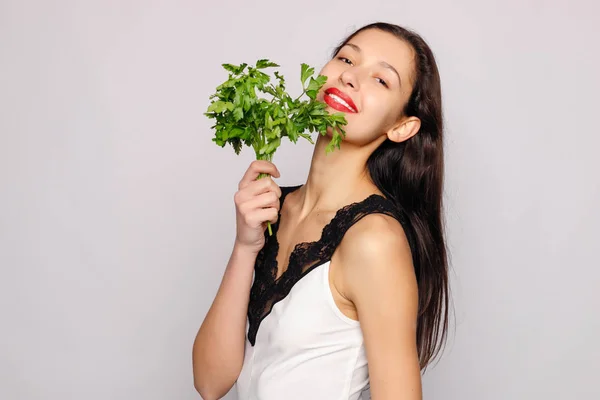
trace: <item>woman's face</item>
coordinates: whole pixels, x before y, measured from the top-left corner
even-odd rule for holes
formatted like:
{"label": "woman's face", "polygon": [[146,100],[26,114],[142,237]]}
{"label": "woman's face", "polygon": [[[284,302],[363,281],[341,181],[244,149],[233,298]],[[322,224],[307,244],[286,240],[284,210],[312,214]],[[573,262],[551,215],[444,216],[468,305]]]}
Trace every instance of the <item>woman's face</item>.
{"label": "woman's face", "polygon": [[[401,117],[401,112],[409,98],[412,90],[412,79],[414,67],[414,52],[410,46],[390,33],[375,29],[371,29],[361,32],[340,49],[336,56],[323,67],[319,74],[327,76],[327,81],[319,93],[317,99],[328,104],[328,112],[344,112],[348,124],[345,128],[346,136],[344,140],[360,145],[368,144],[386,134],[397,125]],[[340,96],[346,104],[339,105]]]}

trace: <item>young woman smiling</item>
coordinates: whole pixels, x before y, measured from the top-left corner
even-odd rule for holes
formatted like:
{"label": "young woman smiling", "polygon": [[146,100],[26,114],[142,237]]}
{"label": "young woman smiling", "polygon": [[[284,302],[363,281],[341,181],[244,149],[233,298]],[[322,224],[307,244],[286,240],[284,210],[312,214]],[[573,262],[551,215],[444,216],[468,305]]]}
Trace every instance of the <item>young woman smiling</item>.
{"label": "young woman smiling", "polygon": [[[256,180],[260,172],[281,177],[275,165],[265,161],[253,161],[241,180],[235,198],[238,235],[218,293],[195,339],[193,356],[195,386],[204,399],[220,399],[237,382],[238,400],[358,399],[369,386],[373,400],[422,398],[421,371],[434,359],[445,341],[448,321],[448,293],[447,258],[442,220],[443,154],[443,133],[440,79],[432,51],[419,35],[394,24],[376,23],[362,27],[342,42],[320,73],[329,78],[317,97],[335,111],[345,112],[348,123],[341,149],[326,155],[325,148],[331,137],[318,136],[306,184],[281,188],[270,178]],[[265,231],[267,220],[273,224],[273,237]]]}

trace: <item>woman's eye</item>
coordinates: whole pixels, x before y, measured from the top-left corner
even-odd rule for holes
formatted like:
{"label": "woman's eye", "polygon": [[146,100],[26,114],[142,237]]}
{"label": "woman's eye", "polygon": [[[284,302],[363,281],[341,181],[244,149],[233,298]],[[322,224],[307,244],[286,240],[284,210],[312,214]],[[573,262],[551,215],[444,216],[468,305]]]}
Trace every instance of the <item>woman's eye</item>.
{"label": "woman's eye", "polygon": [[352,65],[352,62],[348,59],[344,57],[338,57],[338,59],[350,65]]}
{"label": "woman's eye", "polygon": [[382,79],[380,78],[376,78],[383,86],[388,87],[387,83]]}

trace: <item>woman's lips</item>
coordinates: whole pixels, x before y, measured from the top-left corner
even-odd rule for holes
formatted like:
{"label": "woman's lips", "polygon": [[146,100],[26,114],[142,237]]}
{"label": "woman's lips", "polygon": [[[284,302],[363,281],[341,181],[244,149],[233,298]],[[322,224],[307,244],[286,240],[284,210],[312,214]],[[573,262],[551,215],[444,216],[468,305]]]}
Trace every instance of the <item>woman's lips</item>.
{"label": "woman's lips", "polygon": [[324,101],[331,107],[341,112],[356,113],[357,109],[352,100],[347,95],[335,88],[330,88],[325,91],[324,97]]}

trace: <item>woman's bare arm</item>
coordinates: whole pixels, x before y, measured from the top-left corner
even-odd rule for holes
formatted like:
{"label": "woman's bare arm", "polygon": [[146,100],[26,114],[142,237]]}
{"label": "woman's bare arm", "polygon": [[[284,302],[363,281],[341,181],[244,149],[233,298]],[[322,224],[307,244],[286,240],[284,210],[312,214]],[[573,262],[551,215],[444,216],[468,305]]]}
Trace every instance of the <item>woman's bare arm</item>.
{"label": "woman's bare arm", "polygon": [[197,334],[193,347],[193,367],[195,388],[205,400],[222,398],[232,388],[240,373],[243,365],[245,345],[245,332],[250,291],[256,257],[264,245],[266,222],[276,223],[280,206],[281,188],[269,177],[258,179],[259,174],[264,173],[276,177],[281,176],[275,165],[267,161],[254,161],[247,170],[234,197],[236,208],[236,239],[232,253],[216,296]]}
{"label": "woman's bare arm", "polygon": [[194,341],[193,354],[194,386],[205,400],[221,398],[231,389],[238,377],[242,367],[244,355],[246,320],[249,296],[256,254],[242,245],[235,244],[232,253],[216,296]]}
{"label": "woman's bare arm", "polygon": [[357,310],[364,338],[369,368],[371,394],[373,400],[420,400],[422,396],[421,377],[416,338],[418,300],[417,284],[409,245],[403,230],[398,221],[386,215],[372,214],[365,217],[349,230],[340,246],[340,262],[343,267],[344,292],[347,298],[353,302]]}

